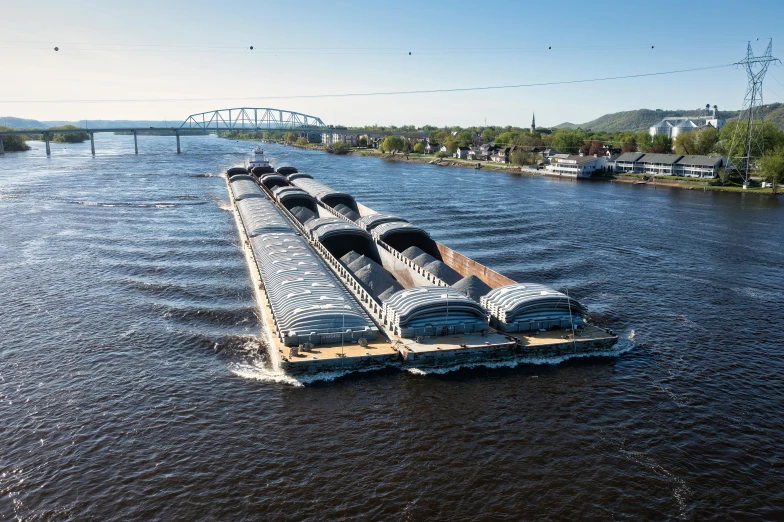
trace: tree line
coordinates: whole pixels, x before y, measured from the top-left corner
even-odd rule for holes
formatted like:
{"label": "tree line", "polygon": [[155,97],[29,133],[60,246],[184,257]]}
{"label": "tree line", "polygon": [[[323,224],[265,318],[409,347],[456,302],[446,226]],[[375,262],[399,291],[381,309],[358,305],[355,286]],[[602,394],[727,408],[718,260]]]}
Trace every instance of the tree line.
{"label": "tree line", "polygon": [[[44,140],[43,133],[38,129],[26,135],[7,136],[3,137],[4,150],[7,152],[25,151],[30,149],[26,142],[27,140],[40,141]],[[89,134],[85,132],[57,133],[53,131],[62,130],[77,130],[80,128],[72,125],[63,125],[65,126],[54,127],[46,129],[49,132],[54,132],[51,136],[50,141],[57,143],[81,143],[89,139]],[[0,126],[0,131],[23,130],[27,129],[12,129],[4,126]]]}

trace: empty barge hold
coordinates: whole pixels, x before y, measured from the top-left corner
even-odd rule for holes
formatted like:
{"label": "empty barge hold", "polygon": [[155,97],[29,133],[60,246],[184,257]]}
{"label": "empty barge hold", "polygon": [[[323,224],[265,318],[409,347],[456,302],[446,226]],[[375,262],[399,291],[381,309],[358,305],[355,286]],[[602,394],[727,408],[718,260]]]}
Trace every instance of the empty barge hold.
{"label": "empty barge hold", "polygon": [[520,284],[434,241],[425,230],[393,214],[379,214],[355,201],[353,197],[302,175],[278,170],[274,185],[255,178],[239,174],[226,178],[267,331],[273,364],[292,375],[338,370],[359,370],[389,366],[422,368],[525,360],[530,357],[582,355],[606,351],[618,340],[614,334],[585,323],[586,310],[578,301],[543,285]]}

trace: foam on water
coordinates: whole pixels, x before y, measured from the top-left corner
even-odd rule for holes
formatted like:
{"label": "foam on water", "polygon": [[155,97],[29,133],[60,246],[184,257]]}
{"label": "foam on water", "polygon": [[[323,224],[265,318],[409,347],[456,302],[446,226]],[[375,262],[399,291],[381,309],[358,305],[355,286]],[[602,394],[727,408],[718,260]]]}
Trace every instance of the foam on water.
{"label": "foam on water", "polygon": [[227,366],[229,371],[233,374],[244,379],[254,380],[268,383],[283,384],[300,387],[305,384],[279,370],[274,370],[262,361],[254,362],[230,362]]}
{"label": "foam on water", "polygon": [[521,365],[557,365],[571,359],[602,357],[617,357],[626,353],[634,349],[635,344],[628,340],[620,340],[609,350],[598,352],[571,354],[561,356],[547,357],[517,357],[501,361],[485,361],[462,363],[433,368],[428,367],[424,368],[414,367],[405,368],[409,373],[420,376],[428,375],[432,374],[441,375],[465,369],[482,368],[494,369],[495,368],[514,368]]}

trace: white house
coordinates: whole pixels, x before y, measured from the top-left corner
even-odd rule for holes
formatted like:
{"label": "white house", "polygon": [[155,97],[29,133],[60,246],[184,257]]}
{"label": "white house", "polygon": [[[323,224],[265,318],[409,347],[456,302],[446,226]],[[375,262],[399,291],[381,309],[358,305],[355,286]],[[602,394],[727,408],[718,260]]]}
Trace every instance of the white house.
{"label": "white house", "polygon": [[458,148],[454,154],[455,159],[456,158],[462,159],[466,159],[468,158],[468,154],[470,151],[469,147],[458,147]]}
{"label": "white house", "polygon": [[550,159],[552,164],[545,166],[548,172],[562,176],[566,176],[580,178],[590,177],[593,173],[606,169],[608,164],[606,156],[588,155],[583,156],[575,155],[566,155],[566,157],[557,157],[562,155],[558,155]]}

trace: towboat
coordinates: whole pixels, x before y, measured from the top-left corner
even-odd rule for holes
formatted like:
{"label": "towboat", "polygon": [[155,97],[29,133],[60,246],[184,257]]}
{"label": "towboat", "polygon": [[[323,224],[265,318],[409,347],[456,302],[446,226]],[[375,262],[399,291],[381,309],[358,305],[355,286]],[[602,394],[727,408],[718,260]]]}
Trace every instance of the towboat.
{"label": "towboat", "polygon": [[248,171],[252,171],[253,168],[258,167],[271,167],[270,163],[266,158],[263,150],[259,144],[254,149],[249,161]]}

